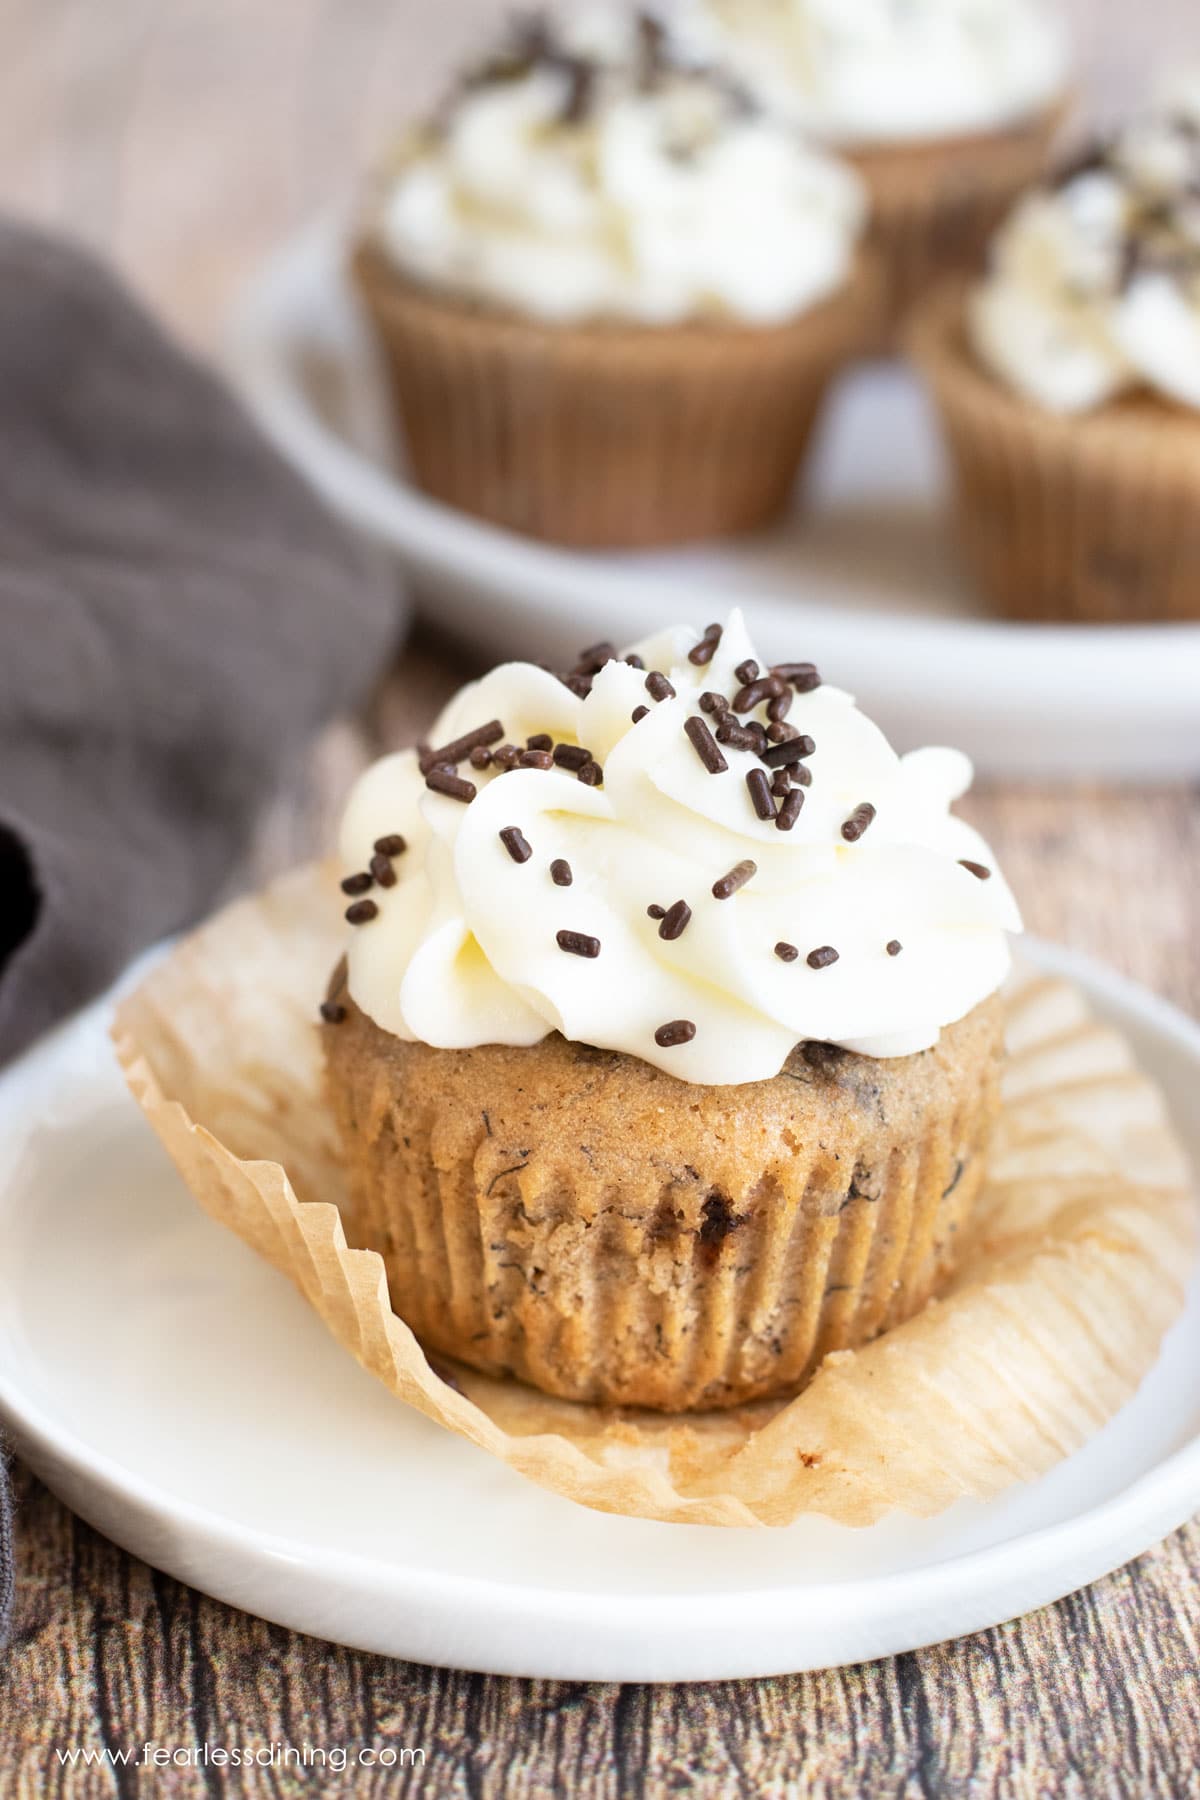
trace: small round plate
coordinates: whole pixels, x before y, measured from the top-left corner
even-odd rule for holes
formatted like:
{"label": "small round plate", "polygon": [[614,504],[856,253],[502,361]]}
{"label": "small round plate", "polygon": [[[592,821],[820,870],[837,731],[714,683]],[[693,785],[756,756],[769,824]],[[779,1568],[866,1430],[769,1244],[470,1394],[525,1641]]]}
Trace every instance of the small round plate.
{"label": "small round plate", "polygon": [[[124,1090],[106,1036],[111,996],[56,1033],[0,1079],[0,1415],[32,1467],[76,1511],[132,1552],[218,1598],[305,1632],[396,1657],[505,1674],[599,1680],[700,1680],[769,1675],[877,1658],[999,1623],[1068,1593],[1150,1547],[1200,1506],[1200,1281],[1138,1396],[1083,1450],[1039,1481],[921,1522],[896,1515],[860,1532],[812,1516],[783,1529],[723,1530],[602,1516],[545,1492],[399,1403],[339,1349],[288,1282],[200,1212]],[[1097,966],[1057,949],[1032,946],[1032,961],[1073,978],[1130,1038],[1141,1063],[1164,1089],[1179,1129],[1200,1161],[1200,1029],[1167,1005]]]}
{"label": "small round plate", "polygon": [[270,434],[334,505],[392,549],[438,623],[495,657],[572,660],[580,645],[601,637],[624,643],[681,618],[699,624],[743,604],[757,643],[772,660],[804,655],[853,692],[902,750],[940,741],[962,747],[987,773],[1142,780],[1200,773],[1200,625],[1104,627],[1023,626],[988,616],[953,555],[938,435],[915,378],[900,365],[868,365],[842,382],[824,421],[800,510],[770,533],[653,554],[572,554],[489,526],[431,501],[406,481],[397,460],[374,347],[346,285],[344,236],[329,224],[311,229],[282,251],[245,295],[230,326],[232,370]]}

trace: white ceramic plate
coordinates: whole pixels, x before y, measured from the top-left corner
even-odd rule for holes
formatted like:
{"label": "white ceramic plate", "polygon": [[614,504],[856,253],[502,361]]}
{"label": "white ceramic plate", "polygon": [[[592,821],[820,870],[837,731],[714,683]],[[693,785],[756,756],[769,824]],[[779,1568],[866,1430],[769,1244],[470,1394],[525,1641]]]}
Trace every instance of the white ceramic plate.
{"label": "white ceramic plate", "polygon": [[[1200,1284],[1136,1399],[1085,1449],[1044,1478],[986,1505],[963,1502],[931,1522],[894,1517],[859,1532],[811,1517],[783,1530],[721,1530],[606,1517],[544,1492],[400,1404],[338,1349],[287,1282],[198,1210],[126,1094],[106,1040],[109,1000],[84,1013],[0,1079],[0,1414],[33,1467],[80,1514],[139,1556],[221,1599],[302,1631],[394,1656],[494,1672],[578,1679],[685,1680],[767,1675],[881,1657],[998,1623],[1066,1594],[1148,1548],[1200,1507]],[[1034,960],[1080,981],[1099,1008],[1128,1033],[1200,1160],[1200,1029],[1154,997],[1063,951],[1033,948]]]}
{"label": "white ceramic plate", "polygon": [[949,545],[937,435],[914,379],[898,366],[869,367],[845,381],[828,417],[812,471],[806,509],[774,532],[730,544],[626,556],[569,554],[481,524],[425,498],[398,475],[372,345],[345,287],[339,234],[325,226],[299,238],[266,269],[238,309],[229,337],[234,373],[277,442],[343,512],[392,547],[438,621],[493,655],[564,659],[598,636],[628,642],[652,627],[686,618],[701,624],[737,601],[746,604],[757,641],[770,657],[813,657],[874,714],[902,750],[932,741],[959,744],[989,773],[1146,779],[1200,773],[1200,626],[1105,628],[1023,627],[989,618],[976,601]]}

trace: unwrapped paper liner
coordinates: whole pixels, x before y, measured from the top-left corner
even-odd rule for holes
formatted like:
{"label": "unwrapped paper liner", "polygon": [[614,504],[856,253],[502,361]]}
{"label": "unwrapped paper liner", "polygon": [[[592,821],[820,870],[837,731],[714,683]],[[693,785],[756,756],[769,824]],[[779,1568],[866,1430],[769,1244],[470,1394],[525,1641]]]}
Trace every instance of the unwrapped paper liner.
{"label": "unwrapped paper liner", "polygon": [[324,1092],[316,1009],[344,938],[333,871],[308,868],[221,913],[173,952],[122,1006],[113,1031],[120,1060],[136,1099],[203,1207],[294,1281],[341,1345],[407,1403],[546,1488],[599,1510],[671,1521],[722,1525],[785,1524],[808,1512],[864,1527],[891,1510],[929,1517],[965,1495],[981,1499],[1039,1475],[1084,1444],[1135,1392],[1181,1308],[1194,1251],[1195,1211],[1188,1169],[1156,1092],[1117,1033],[1093,1020],[1081,995],[1064,980],[1021,974],[1013,984],[1004,1108],[990,1160],[988,1185],[951,1288],[913,1319],[860,1350],[831,1354],[799,1398],[687,1419],[597,1409],[426,1358],[407,1326],[391,1311],[380,1257],[347,1247],[337,1208],[344,1185],[336,1136]]}

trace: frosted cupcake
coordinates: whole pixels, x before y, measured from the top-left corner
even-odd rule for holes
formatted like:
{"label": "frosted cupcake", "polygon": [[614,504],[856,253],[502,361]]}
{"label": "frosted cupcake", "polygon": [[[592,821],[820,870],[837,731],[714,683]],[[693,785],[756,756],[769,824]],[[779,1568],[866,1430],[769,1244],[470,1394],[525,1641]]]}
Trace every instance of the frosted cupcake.
{"label": "frosted cupcake", "polygon": [[870,191],[873,231],[888,277],[884,324],[885,337],[938,276],[973,267],[990,233],[1014,197],[1040,174],[1066,104],[1067,56],[1065,36],[1048,0],[798,0],[682,0],[681,30],[698,53],[720,57],[758,96],[854,162]]}
{"label": "frosted cupcake", "polygon": [[1200,502],[1200,85],[1199,81],[1155,113],[1083,153],[1055,182],[1026,196],[996,238],[988,275],[967,294],[945,293],[918,324],[913,341],[939,405],[956,473],[961,535],[984,589],[997,606],[1018,618],[1117,621],[1200,618],[1195,560]]}
{"label": "frosted cupcake", "polygon": [[525,24],[449,96],[435,119],[411,135],[376,195],[354,262],[357,285],[378,328],[416,482],[440,500],[515,530],[571,545],[647,545],[739,531],[760,525],[786,506],[828,382],[870,326],[872,283],[856,252],[866,208],[858,177],[755,108],[730,78],[683,62],[658,24],[618,12]]}
{"label": "frosted cupcake", "polygon": [[626,657],[597,645],[562,679],[530,664],[510,663],[462,691],[438,722],[432,747],[384,758],[360,780],[341,834],[350,940],[323,1007],[329,1083],[349,1172],[348,1241],[383,1255],[393,1307],[428,1348],[569,1398],[674,1410],[713,1408],[796,1391],[828,1352],[857,1346],[920,1309],[953,1267],[956,1237],[977,1196],[998,1089],[1003,983],[1018,911],[985,843],[949,809],[971,777],[965,757],[936,748],[898,757],[850,699],[803,661],[762,668],[737,613],[724,630],[665,632]]}

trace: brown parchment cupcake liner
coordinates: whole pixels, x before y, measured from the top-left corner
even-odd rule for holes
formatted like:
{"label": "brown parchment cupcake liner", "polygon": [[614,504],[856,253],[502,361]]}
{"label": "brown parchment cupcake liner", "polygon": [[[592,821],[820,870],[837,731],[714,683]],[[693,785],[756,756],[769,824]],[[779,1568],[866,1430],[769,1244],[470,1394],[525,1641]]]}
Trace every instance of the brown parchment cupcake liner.
{"label": "brown parchment cupcake liner", "polygon": [[674,1411],[707,1410],[795,1392],[828,1352],[856,1347],[919,1310],[951,1268],[956,1243],[981,1186],[985,1140],[997,1110],[1004,1007],[994,998],[944,1034],[936,1050],[884,1063],[815,1045],[796,1052],[776,1079],[740,1087],[695,1087],[638,1060],[548,1037],[534,1047],[439,1050],[391,1037],[353,1005],[340,972],[329,995],[346,1017],[324,1027],[330,1100],[340,1124],[348,1191],[341,1215],[349,1243],[381,1253],[393,1306],[424,1345],[494,1375],[512,1375],[560,1398]]}
{"label": "brown parchment cupcake liner", "polygon": [[185,942],[121,1006],[113,1033],[133,1093],[202,1205],[294,1281],[338,1341],[402,1400],[549,1489],[597,1509],[664,1520],[725,1525],[784,1524],[807,1512],[865,1526],[892,1510],[928,1517],[964,1496],[984,1498],[1041,1473],[1079,1447],[1132,1396],[1181,1306],[1195,1251],[1195,1212],[1187,1169],[1154,1087],[1137,1071],[1124,1040],[1092,1019],[1080,995],[1060,979],[1027,978],[1010,997],[1004,1099],[988,1158],[988,1179],[965,1233],[956,1273],[942,1296],[861,1350],[831,1353],[799,1398],[685,1417],[605,1408],[546,1397],[523,1383],[427,1360],[410,1329],[391,1310],[380,1256],[348,1248],[338,1213],[346,1188],[334,1120],[326,1103],[315,1007],[343,935],[334,872],[308,869],[225,911]]}
{"label": "brown parchment cupcake liner", "polygon": [[1147,395],[1123,398],[1087,415],[1061,416],[1042,410],[1006,387],[978,363],[967,340],[963,289],[943,289],[912,324],[910,342],[940,414],[954,479],[957,530],[966,557],[989,602],[1009,616],[1020,620],[1133,623],[1200,620],[1200,419]]}
{"label": "brown parchment cupcake liner", "polygon": [[1004,131],[917,143],[871,146],[844,152],[867,185],[871,206],[870,242],[881,260],[880,305],[874,349],[890,350],[912,308],[949,275],[974,273],[982,266],[990,239],[1019,195],[1045,172],[1055,139],[1070,110],[1065,100],[1027,122]]}
{"label": "brown parchment cupcake liner", "polygon": [[414,479],[423,490],[448,505],[523,534],[573,547],[646,547],[743,532],[763,525],[786,508],[830,381],[870,333],[877,304],[875,267],[865,258],[842,291],[778,329],[702,324],[658,327],[605,323],[558,327],[459,300],[407,281],[370,242],[362,244],[353,259],[354,282],[377,332]]}

